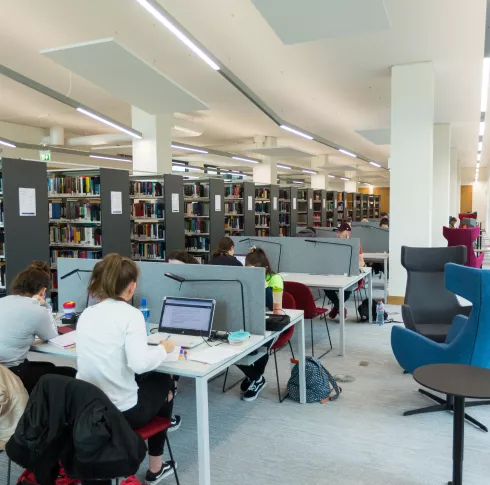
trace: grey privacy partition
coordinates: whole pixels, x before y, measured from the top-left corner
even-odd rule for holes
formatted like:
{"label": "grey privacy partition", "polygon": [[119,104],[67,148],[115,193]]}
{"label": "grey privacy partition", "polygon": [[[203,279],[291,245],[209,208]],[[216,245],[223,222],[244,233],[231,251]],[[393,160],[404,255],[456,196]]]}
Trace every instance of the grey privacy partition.
{"label": "grey privacy partition", "polygon": [[[265,334],[265,309],[264,270],[260,268],[248,268],[202,265],[184,265],[150,262],[138,262],[141,272],[134,300],[136,307],[140,304],[141,298],[146,298],[152,322],[158,323],[164,296],[203,298],[215,299],[217,303],[213,329],[231,331],[243,329],[241,286],[236,280],[242,283],[243,287],[246,330],[254,334]],[[62,277],[77,269],[90,271],[98,260],[60,258],[58,262],[59,286],[59,302],[75,301],[78,311],[85,308],[87,297],[87,287],[91,273],[80,272],[61,280]],[[181,283],[165,276],[165,273],[171,273],[187,280],[227,280],[218,282],[196,282],[186,281]]]}
{"label": "grey privacy partition", "polygon": [[240,254],[247,254],[252,246],[260,247],[266,252],[273,271],[280,272],[290,272],[316,274],[344,274],[355,275],[359,274],[359,239],[332,239],[326,240],[322,238],[267,238],[255,237],[251,238],[237,237],[232,237],[235,244],[235,253]]}
{"label": "grey privacy partition", "polygon": [[361,224],[352,226],[351,238],[360,238],[363,251],[369,253],[382,252],[389,253],[389,229],[381,228],[377,226],[366,224]]}

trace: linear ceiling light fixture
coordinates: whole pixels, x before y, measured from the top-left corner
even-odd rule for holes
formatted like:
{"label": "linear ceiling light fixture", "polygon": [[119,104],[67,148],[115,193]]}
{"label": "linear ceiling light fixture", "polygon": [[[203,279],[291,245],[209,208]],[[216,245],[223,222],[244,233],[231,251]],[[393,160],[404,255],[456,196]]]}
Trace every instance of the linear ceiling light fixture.
{"label": "linear ceiling light fixture", "polygon": [[175,171],[181,172],[185,172],[186,170],[193,171],[202,171],[202,169],[198,167],[193,167],[186,165],[184,166],[180,165],[176,165],[172,164],[172,169]]}
{"label": "linear ceiling light fixture", "polygon": [[311,136],[307,134],[295,129],[283,124],[281,124],[280,127],[282,129],[288,131],[306,139],[311,140],[315,139]]}
{"label": "linear ceiling light fixture", "polygon": [[355,154],[344,149],[338,149],[338,151],[344,154],[354,158],[358,158],[357,157]]}
{"label": "linear ceiling light fixture", "polygon": [[336,176],[334,175],[328,174],[328,177],[331,178],[336,178]]}
{"label": "linear ceiling light fixture", "polygon": [[302,181],[293,180],[293,183],[296,184],[303,184],[306,182]]}
{"label": "linear ceiling light fixture", "polygon": [[304,169],[302,169],[303,174],[304,173],[313,174],[317,174],[317,172],[315,171]]}
{"label": "linear ceiling light fixture", "polygon": [[11,148],[16,148],[16,145],[0,139],[0,144]]}
{"label": "linear ceiling light fixture", "polygon": [[483,136],[485,132],[485,121],[481,121],[480,123],[479,130],[479,136]]}
{"label": "linear ceiling light fixture", "polygon": [[91,158],[102,159],[118,161],[127,162],[132,162],[132,159],[130,158],[125,158],[113,157],[109,156],[95,155],[92,154],[88,156]]}
{"label": "linear ceiling light fixture", "polygon": [[200,149],[194,148],[189,147],[180,145],[172,144],[171,143],[171,147],[177,149],[189,151],[199,153],[206,154],[210,153],[208,151]]}
{"label": "linear ceiling light fixture", "polygon": [[477,162],[480,162],[481,160],[481,153],[478,153],[477,156]]}
{"label": "linear ceiling light fixture", "polygon": [[369,163],[374,166],[378,168],[382,167],[381,166],[381,164],[371,161]]}
{"label": "linear ceiling light fixture", "polygon": [[341,180],[347,181],[350,181],[350,179],[345,177],[341,177],[340,176]]}
{"label": "linear ceiling light fixture", "polygon": [[216,62],[211,59],[208,55],[193,42],[180,30],[168,19],[163,10],[157,2],[150,0],[136,0],[140,5],[152,15],[174,35],[207,64],[214,70],[218,71],[221,69]]}
{"label": "linear ceiling light fixture", "polygon": [[487,57],[483,59],[482,87],[481,92],[481,112],[484,113],[487,111],[488,93],[490,78],[490,58]]}
{"label": "linear ceiling light fixture", "polygon": [[142,135],[136,131],[126,128],[100,116],[92,112],[81,107],[77,107],[76,110],[94,119],[114,128],[127,134],[137,139],[142,139]]}
{"label": "linear ceiling light fixture", "polygon": [[278,168],[284,169],[291,170],[291,167],[290,166],[286,166],[281,164],[277,164],[277,168]]}
{"label": "linear ceiling light fixture", "polygon": [[232,160],[233,159],[250,163],[258,164],[259,162],[257,160],[241,157],[236,156],[232,156]]}

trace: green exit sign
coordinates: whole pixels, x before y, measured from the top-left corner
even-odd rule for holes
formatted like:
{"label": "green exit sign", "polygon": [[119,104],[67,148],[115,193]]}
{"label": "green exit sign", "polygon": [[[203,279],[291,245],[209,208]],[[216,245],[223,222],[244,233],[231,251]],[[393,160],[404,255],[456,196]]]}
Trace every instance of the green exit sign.
{"label": "green exit sign", "polygon": [[40,160],[43,161],[50,161],[51,159],[51,153],[48,149],[48,151],[40,151]]}

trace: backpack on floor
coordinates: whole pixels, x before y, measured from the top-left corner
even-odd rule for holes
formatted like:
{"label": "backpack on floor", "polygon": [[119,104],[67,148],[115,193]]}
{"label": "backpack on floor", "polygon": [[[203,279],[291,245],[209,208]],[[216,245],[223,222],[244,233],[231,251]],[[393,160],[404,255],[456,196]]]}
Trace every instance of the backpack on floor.
{"label": "backpack on floor", "polygon": [[[369,320],[368,309],[368,304],[369,300],[368,299],[364,299],[361,304],[360,306],[359,304],[358,310],[360,317],[360,321],[362,322],[366,322]],[[376,319],[376,311],[377,303],[374,299],[372,302],[372,316],[374,322]],[[388,315],[385,310],[384,314],[384,318],[385,322],[388,320]]]}
{"label": "backpack on floor", "polygon": [[[69,478],[61,466],[59,471],[58,476],[55,481],[55,485],[77,485],[81,483],[81,480]],[[24,470],[17,480],[17,485],[38,485],[34,473],[28,470]]]}
{"label": "backpack on floor", "polygon": [[[307,357],[305,361],[306,387],[306,395],[307,403],[319,402],[323,403],[337,399],[341,393],[341,389],[338,385],[336,381],[321,363],[319,360],[313,357]],[[299,384],[299,364],[297,363],[293,368],[287,386],[290,398],[298,402],[300,401]],[[335,391],[335,395],[331,397],[332,391]]]}

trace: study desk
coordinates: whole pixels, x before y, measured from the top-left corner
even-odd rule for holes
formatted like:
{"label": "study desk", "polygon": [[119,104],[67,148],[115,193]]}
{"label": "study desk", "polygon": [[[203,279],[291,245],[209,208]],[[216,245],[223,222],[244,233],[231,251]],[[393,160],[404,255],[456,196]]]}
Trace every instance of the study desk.
{"label": "study desk", "polygon": [[372,323],[372,272],[370,267],[363,267],[357,276],[331,275],[314,274],[300,273],[280,273],[284,281],[298,282],[312,288],[336,290],[339,294],[339,314],[340,324],[339,351],[341,356],[345,356],[345,320],[344,311],[345,305],[343,296],[343,292],[367,276],[368,284],[368,294],[369,306],[368,304],[369,323]]}
{"label": "study desk", "polygon": [[[216,364],[210,365],[188,360],[163,363],[156,371],[158,372],[177,375],[195,379],[196,383],[197,438],[198,444],[199,472],[199,485],[211,485],[209,429],[208,398],[208,382],[215,376],[225,371],[229,367],[277,337],[280,332],[266,332],[266,336],[258,335],[251,335],[250,339],[239,346],[231,347],[240,351],[232,357]],[[292,326],[297,325],[296,337],[300,368],[300,400],[302,404],[306,403],[305,354],[304,314],[301,310],[284,310],[292,318],[290,323],[283,331]],[[47,343],[37,342],[31,347],[31,351],[62,357],[76,359],[76,349],[62,349]],[[207,348],[207,344],[203,343],[187,352],[189,356]],[[218,345],[219,341],[213,344]]]}
{"label": "study desk", "polygon": [[384,301],[386,305],[388,298],[388,267],[389,253],[383,252],[385,253],[363,253],[363,257],[365,261],[370,262],[383,262],[384,289]]}

